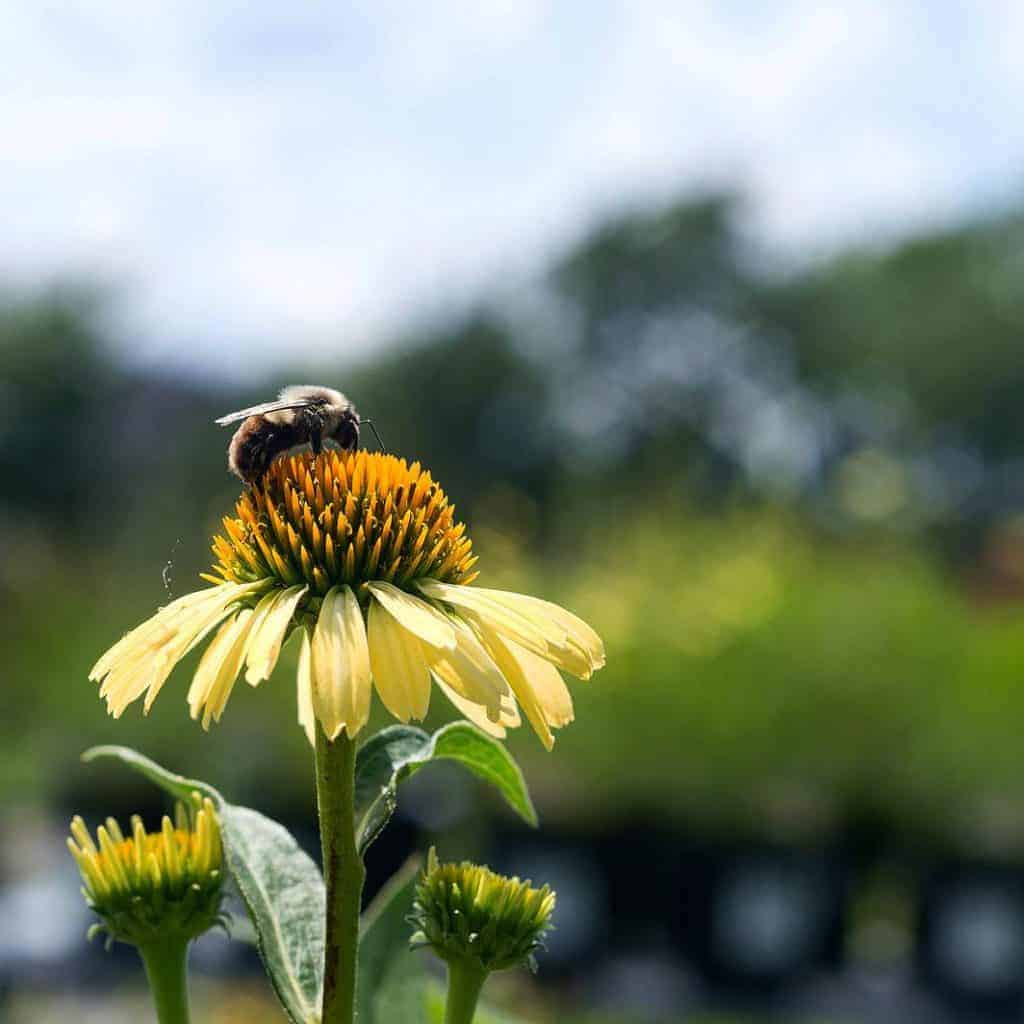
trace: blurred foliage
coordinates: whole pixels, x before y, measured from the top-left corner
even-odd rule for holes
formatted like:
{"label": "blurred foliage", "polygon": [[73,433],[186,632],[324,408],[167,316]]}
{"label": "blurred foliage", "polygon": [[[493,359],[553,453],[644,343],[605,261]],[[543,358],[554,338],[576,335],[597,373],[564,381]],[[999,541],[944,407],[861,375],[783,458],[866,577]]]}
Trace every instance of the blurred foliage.
{"label": "blurred foliage", "polygon": [[937,430],[952,431],[988,458],[1019,457],[1024,444],[1024,427],[1019,398],[1024,386],[1024,361],[1020,358],[1024,320],[1024,217],[1014,216],[914,240],[889,253],[850,253],[813,273],[761,294],[761,313],[788,336],[798,361],[801,375],[835,395],[857,389],[891,404],[902,394],[910,406],[907,428],[923,434]]}
{"label": "blurred foliage", "polygon": [[[121,991],[112,998],[110,993],[97,994],[95,1001],[78,993],[64,999],[49,997],[18,997],[6,1008],[10,1024],[42,1024],[72,1016],[78,1019],[99,1019],[115,1024],[138,1021],[149,1011],[148,994],[140,986],[129,992]],[[234,978],[230,985],[216,985],[208,981],[194,982],[197,1017],[213,1024],[278,1024],[282,1019],[279,1009],[261,983],[241,983]],[[502,1011],[485,1006],[478,1012],[477,1024],[550,1024],[556,1020],[564,1024],[639,1024],[634,1016],[595,1014],[554,1014],[532,1006],[527,1016],[508,1016],[509,1008]],[[702,1013],[678,1018],[678,1024],[752,1024],[754,1017],[731,1015],[707,1015]],[[443,992],[438,985],[433,994],[431,1009],[432,1021],[443,1021]],[[799,1024],[826,1024],[817,1018],[801,1019]],[[787,1017],[778,1024],[798,1024],[798,1019]],[[659,1019],[658,1024],[676,1024],[675,1020]]]}
{"label": "blurred foliage", "polygon": [[0,318],[0,471],[9,485],[4,489],[2,510],[6,515],[54,517],[55,510],[62,510],[61,520],[73,526],[79,524],[86,510],[83,499],[91,489],[91,451],[104,444],[96,412],[105,398],[103,384],[111,378],[100,351],[101,337],[91,322],[95,299],[83,290],[59,289],[40,301],[14,296],[6,298]]}
{"label": "blurred foliage", "polygon": [[[609,666],[594,682],[574,687],[579,719],[548,758],[527,734],[512,739],[548,819],[624,819],[665,809],[690,824],[771,835],[841,835],[850,822],[867,819],[936,839],[967,837],[1003,849],[1024,845],[1024,788],[1015,754],[1024,636],[1017,600],[1024,590],[1024,421],[1017,409],[1024,327],[1024,228],[1019,218],[979,222],[882,252],[860,252],[783,276],[767,273],[744,238],[740,209],[731,197],[712,196],[615,218],[580,241],[531,292],[396,343],[365,363],[323,365],[315,375],[350,392],[393,450],[428,463],[470,521],[487,584],[519,586],[564,602],[594,622],[608,640]],[[0,311],[0,453],[5,551],[0,567],[7,694],[0,787],[22,800],[88,801],[103,785],[104,813],[133,810],[138,791],[114,790],[114,778],[76,768],[78,750],[101,741],[134,744],[162,762],[214,780],[232,799],[302,816],[311,770],[305,740],[293,722],[292,662],[258,690],[240,693],[208,740],[184,716],[185,671],[177,672],[150,716],[110,722],[85,675],[101,649],[159,604],[192,588],[207,562],[207,537],[238,494],[223,465],[228,435],[212,419],[276,391],[283,377],[247,389],[124,370],[89,293],[65,290],[5,300]]]}

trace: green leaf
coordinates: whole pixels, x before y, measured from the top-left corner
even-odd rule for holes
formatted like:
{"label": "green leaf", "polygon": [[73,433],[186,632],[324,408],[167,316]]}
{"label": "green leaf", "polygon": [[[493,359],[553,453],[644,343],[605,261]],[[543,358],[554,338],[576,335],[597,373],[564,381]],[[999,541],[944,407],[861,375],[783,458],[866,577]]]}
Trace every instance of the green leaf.
{"label": "green leaf", "polygon": [[384,828],[396,807],[397,787],[404,766],[421,756],[430,746],[430,736],[423,730],[411,726],[397,725],[383,729],[370,738],[358,751],[355,772],[355,812],[357,844],[362,855]]}
{"label": "green leaf", "polygon": [[426,977],[421,956],[410,953],[409,940],[412,930],[407,918],[411,909],[419,866],[419,858],[411,858],[380,892],[363,916],[361,932],[357,997],[357,1018],[361,1024],[390,1024],[395,1021],[417,1024],[426,1020]]}
{"label": "green leaf", "polygon": [[318,1020],[321,1003],[325,908],[325,888],[318,868],[283,826],[249,808],[230,804],[211,785],[170,772],[132,749],[118,746],[99,746],[86,751],[81,758],[87,762],[101,758],[114,758],[134,769],[176,798],[187,800],[196,789],[214,802],[221,826],[226,861],[256,929],[258,950],[280,1001],[293,1024],[312,1024]]}
{"label": "green leaf", "polygon": [[537,817],[521,771],[503,744],[465,722],[455,722],[430,735],[418,728],[401,725],[386,728],[367,741],[358,753],[356,768],[356,814],[359,849],[364,853],[389,820],[396,806],[398,784],[432,760],[447,759],[461,763],[480,778],[496,787],[509,805],[530,825],[537,826]]}
{"label": "green leaf", "polygon": [[520,768],[503,743],[493,738],[466,722],[455,722],[437,731],[433,738],[433,759],[449,759],[457,761],[479,777],[497,788],[511,808],[527,823],[535,828],[539,822]]}

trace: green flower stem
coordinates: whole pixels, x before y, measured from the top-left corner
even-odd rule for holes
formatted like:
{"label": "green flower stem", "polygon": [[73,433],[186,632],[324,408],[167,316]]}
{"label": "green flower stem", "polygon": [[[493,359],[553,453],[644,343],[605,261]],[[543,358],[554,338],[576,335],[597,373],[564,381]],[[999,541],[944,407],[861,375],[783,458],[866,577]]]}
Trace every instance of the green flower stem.
{"label": "green flower stem", "polygon": [[472,1024],[478,1000],[487,972],[478,966],[467,961],[454,959],[448,963],[448,989],[444,1024]]}
{"label": "green flower stem", "polygon": [[154,1003],[159,1024],[189,1024],[190,1018],[187,976],[188,940],[181,937],[175,937],[159,943],[154,942],[138,948],[143,961]]}
{"label": "green flower stem", "polygon": [[343,730],[334,741],[329,741],[318,724],[317,730],[316,755],[317,794],[326,895],[326,930],[322,1024],[352,1024],[354,1019],[360,912],[365,869],[356,844],[354,800],[354,776],[356,744]]}

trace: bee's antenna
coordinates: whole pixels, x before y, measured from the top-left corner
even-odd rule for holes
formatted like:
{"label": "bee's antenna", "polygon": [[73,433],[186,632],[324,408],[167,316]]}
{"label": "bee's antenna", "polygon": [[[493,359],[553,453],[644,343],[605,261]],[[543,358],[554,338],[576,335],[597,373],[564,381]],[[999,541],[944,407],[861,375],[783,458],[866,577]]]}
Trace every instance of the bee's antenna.
{"label": "bee's antenna", "polygon": [[372,420],[364,418],[360,420],[360,425],[364,425],[369,426],[378,444],[381,451],[386,453],[387,451],[386,447],[383,442],[377,429]]}

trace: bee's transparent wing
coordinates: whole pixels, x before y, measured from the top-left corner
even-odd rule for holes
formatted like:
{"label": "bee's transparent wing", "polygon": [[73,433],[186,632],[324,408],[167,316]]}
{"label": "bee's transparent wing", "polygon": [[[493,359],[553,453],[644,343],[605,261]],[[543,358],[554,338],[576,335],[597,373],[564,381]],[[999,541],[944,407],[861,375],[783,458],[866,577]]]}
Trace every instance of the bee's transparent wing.
{"label": "bee's transparent wing", "polygon": [[304,408],[317,403],[311,400],[293,400],[287,401],[274,401],[246,408],[226,415],[215,420],[216,425],[225,426],[239,421],[254,415],[263,415],[278,411]]}

